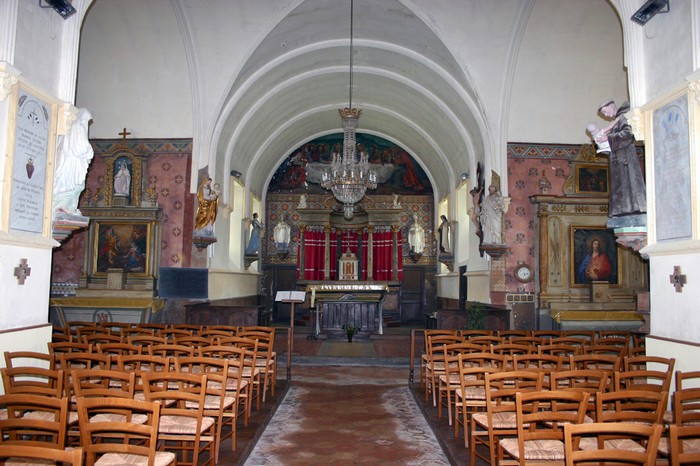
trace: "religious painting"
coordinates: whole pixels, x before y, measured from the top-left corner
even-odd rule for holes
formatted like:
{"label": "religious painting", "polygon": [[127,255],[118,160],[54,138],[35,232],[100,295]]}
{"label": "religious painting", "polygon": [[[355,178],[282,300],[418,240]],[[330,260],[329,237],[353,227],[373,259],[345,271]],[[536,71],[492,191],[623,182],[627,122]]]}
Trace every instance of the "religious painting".
{"label": "religious painting", "polygon": [[[432,193],[432,185],[423,169],[406,150],[380,137],[356,133],[358,159],[365,155],[377,175],[378,185],[376,189],[367,191],[369,195],[376,194],[383,195],[392,194],[416,195]],[[303,145],[296,149],[279,166],[269,185],[269,193],[290,193],[323,194],[330,192],[320,186],[323,175],[330,166],[332,160],[337,157],[342,157],[343,147],[343,134],[339,133],[318,138]]]}
{"label": "religious painting", "polygon": [[571,226],[571,277],[571,283],[575,286],[585,286],[595,282],[607,282],[615,285],[619,284],[618,266],[619,262],[619,252],[613,230],[603,227],[585,227]]}
{"label": "religious painting", "polygon": [[588,164],[577,164],[575,168],[575,193],[581,195],[608,195],[609,191],[609,171],[607,166]]}
{"label": "religious painting", "polygon": [[94,273],[105,273],[110,269],[121,269],[125,273],[150,274],[148,255],[150,250],[151,236],[150,224],[146,222],[97,222],[94,249]]}
{"label": "religious painting", "polygon": [[655,110],[652,117],[653,131],[654,168],[656,232],[657,242],[691,239],[692,235],[691,175],[688,99],[688,95],[684,94]]}

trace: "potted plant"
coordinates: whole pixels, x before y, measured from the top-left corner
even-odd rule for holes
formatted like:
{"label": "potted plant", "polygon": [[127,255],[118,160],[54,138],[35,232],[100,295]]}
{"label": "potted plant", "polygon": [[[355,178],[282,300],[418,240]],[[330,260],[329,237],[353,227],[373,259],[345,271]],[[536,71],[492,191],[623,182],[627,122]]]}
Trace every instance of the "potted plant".
{"label": "potted plant", "polygon": [[347,323],[342,326],[342,328],[345,332],[348,340],[348,342],[352,342],[353,336],[361,330],[361,327],[357,326],[353,323]]}
{"label": "potted plant", "polygon": [[466,329],[471,330],[476,330],[483,329],[484,322],[486,315],[486,304],[479,302],[470,302],[467,311],[467,322]]}

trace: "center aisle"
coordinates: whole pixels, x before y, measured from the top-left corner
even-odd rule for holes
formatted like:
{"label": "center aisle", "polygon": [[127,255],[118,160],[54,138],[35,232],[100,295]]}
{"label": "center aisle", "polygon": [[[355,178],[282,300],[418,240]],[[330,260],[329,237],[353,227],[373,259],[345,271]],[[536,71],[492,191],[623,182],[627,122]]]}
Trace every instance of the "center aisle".
{"label": "center aisle", "polygon": [[245,463],[249,466],[330,464],[339,465],[373,464],[392,465],[450,465],[432,431],[415,402],[408,386],[406,368],[340,366],[295,366],[293,381],[284,399]]}

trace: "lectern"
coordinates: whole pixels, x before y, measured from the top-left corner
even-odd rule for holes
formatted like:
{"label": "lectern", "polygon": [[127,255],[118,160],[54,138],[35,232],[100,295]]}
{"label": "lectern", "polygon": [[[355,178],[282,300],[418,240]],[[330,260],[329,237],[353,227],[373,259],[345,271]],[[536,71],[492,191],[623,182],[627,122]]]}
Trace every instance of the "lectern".
{"label": "lectern", "polygon": [[[290,359],[291,357],[293,346],[295,311],[295,304],[305,302],[305,291],[278,291],[274,300],[278,302],[288,303],[291,305],[290,314],[290,336],[288,339],[288,353]],[[287,370],[287,380],[291,380],[291,367],[288,363]]]}

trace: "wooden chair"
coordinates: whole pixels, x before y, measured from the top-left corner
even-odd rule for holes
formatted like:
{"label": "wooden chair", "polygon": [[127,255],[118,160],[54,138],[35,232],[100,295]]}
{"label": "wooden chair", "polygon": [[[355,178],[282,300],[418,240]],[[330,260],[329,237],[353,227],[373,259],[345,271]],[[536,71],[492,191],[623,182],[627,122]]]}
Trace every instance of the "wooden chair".
{"label": "wooden chair", "polygon": [[621,366],[622,361],[621,357],[608,354],[585,354],[585,347],[584,350],[584,354],[580,355],[570,356],[569,365],[572,370],[584,369],[599,370],[603,370],[612,374],[619,371]]}
{"label": "wooden chair", "polygon": [[453,343],[458,343],[464,341],[457,330],[435,329],[427,329],[423,331],[424,342],[423,340],[424,347],[424,351],[421,355],[420,378],[421,387],[425,388],[427,380],[426,372],[430,357],[431,351],[429,341],[432,336],[444,336],[453,337],[454,339]]}
{"label": "wooden chair", "polygon": [[114,359],[116,359],[116,356],[122,355],[135,354],[142,354],[143,347],[138,345],[133,345],[126,343],[102,343],[96,345],[96,351],[98,354],[109,355]]}
{"label": "wooden chair", "polygon": [[[530,371],[508,371],[486,374],[485,387],[486,403],[486,412],[473,412],[470,419],[470,465],[475,466],[477,457],[495,466],[498,462],[497,453],[498,440],[502,437],[517,435],[515,404],[515,396],[516,392],[533,391],[538,391],[542,389],[544,373]],[[479,444],[487,447],[489,451],[488,457],[476,451]]]}
{"label": "wooden chair", "polygon": [[[77,399],[81,442],[81,446],[85,451],[87,465],[129,465],[166,466],[175,462],[176,457],[174,453],[157,451],[158,432],[161,404],[157,402],[138,401],[133,399],[108,397],[94,398],[82,398]],[[139,422],[134,421],[138,418]]]}
{"label": "wooden chair", "polygon": [[68,398],[58,398],[40,395],[18,394],[8,394],[0,396],[0,406],[5,410],[6,414],[0,421],[0,443],[8,445],[21,445],[29,447],[49,447],[54,449],[63,450],[66,445],[68,406]]}
{"label": "wooden chair", "polygon": [[480,345],[485,345],[490,346],[504,344],[505,342],[505,338],[494,335],[476,335],[474,336],[470,336],[464,340],[468,342],[468,343]]}
{"label": "wooden chair", "polygon": [[581,424],[584,418],[589,397],[588,393],[559,390],[520,392],[516,394],[516,404],[517,438],[504,438],[499,441],[499,446],[508,457],[504,456],[499,465],[531,465],[562,464],[565,458],[565,452],[563,426],[567,424]]}
{"label": "wooden chair", "polygon": [[131,372],[135,374],[134,391],[134,399],[145,400],[144,387],[144,374],[152,372],[166,372],[170,370],[171,366],[171,362],[170,358],[164,358],[157,356],[153,356],[140,354],[138,355],[122,355],[117,357],[117,364],[118,370],[125,372]]}
{"label": "wooden chair", "polygon": [[47,353],[43,353],[31,351],[13,351],[15,352],[4,351],[5,367],[33,366],[38,367],[50,368],[51,364],[51,356]]}
{"label": "wooden chair", "polygon": [[5,394],[28,394],[37,395],[55,398],[60,398],[64,396],[64,392],[65,376],[63,371],[29,366],[22,367],[2,368],[0,371],[2,377]]}
{"label": "wooden chair", "polygon": [[193,335],[198,335],[199,333],[202,329],[202,325],[194,324],[172,324],[168,327],[175,329],[180,329],[187,330],[191,331]]}
{"label": "wooden chair", "polygon": [[438,379],[438,417],[442,418],[442,409],[443,405],[447,407],[448,415],[448,423],[452,426],[452,418],[454,394],[454,390],[460,386],[459,372],[458,367],[458,356],[461,354],[478,353],[487,351],[486,346],[464,343],[459,343],[447,344],[442,347],[444,355],[443,359],[445,364],[445,373],[440,375]]}
{"label": "wooden chair", "polygon": [[623,366],[622,370],[626,371],[641,370],[655,370],[661,372],[667,372],[673,375],[675,364],[675,358],[669,358],[657,356],[637,356],[635,357],[625,357],[623,360]]}
{"label": "wooden chair", "polygon": [[473,412],[486,410],[485,378],[488,373],[498,372],[503,370],[503,364],[499,365],[494,363],[481,363],[482,359],[471,358],[474,356],[484,355],[487,353],[474,353],[476,354],[462,355],[458,355],[458,365],[460,381],[460,386],[454,390],[455,401],[454,434],[456,439],[458,435],[460,422],[464,427],[464,439],[465,449],[469,444],[469,417]]}
{"label": "wooden chair", "polygon": [[692,465],[700,464],[700,425],[685,426],[671,425],[669,429],[670,459],[671,466]]}
{"label": "wooden chair", "polygon": [[255,327],[243,327],[238,330],[236,336],[243,338],[253,339],[258,341],[258,355],[256,361],[257,366],[262,371],[263,379],[262,401],[266,401],[266,394],[269,389],[273,397],[275,392],[277,373],[277,355],[274,350],[275,334],[275,329],[271,327],[253,326]]}
{"label": "wooden chair", "polygon": [[533,347],[532,352],[535,353],[537,352],[537,347],[542,344],[545,344],[546,339],[532,336],[524,336],[522,337],[511,337],[509,340],[510,343],[522,345],[527,345]]}
{"label": "wooden chair", "polygon": [[167,447],[181,453],[181,457],[177,459],[177,465],[188,464],[198,466],[201,453],[207,452],[209,456],[207,464],[213,464],[216,456],[215,448],[216,444],[216,419],[209,416],[204,416],[207,390],[207,375],[190,374],[181,372],[149,372],[144,375],[144,388],[147,401],[156,401],[161,403],[161,414],[158,431],[158,442],[175,442]]}
{"label": "wooden chair", "polygon": [[147,347],[147,352],[152,356],[157,356],[165,358],[190,357],[195,356],[195,348],[191,346],[171,343],[164,344],[158,344]]}
{"label": "wooden chair", "polygon": [[676,390],[673,395],[673,422],[677,425],[700,425],[700,388],[684,388],[686,389]]}
{"label": "wooden chair", "polygon": [[[153,335],[132,335],[127,337],[127,343],[131,345],[137,345],[146,347],[154,345],[163,345],[169,343],[167,337],[161,337]],[[147,351],[143,351],[144,353]]]}
{"label": "wooden chair", "polygon": [[55,449],[43,446],[8,445],[4,444],[0,444],[0,458],[4,464],[11,462],[18,462],[22,464],[51,464],[60,463],[72,466],[83,466],[83,448],[75,448],[68,450]]}
{"label": "wooden chair", "polygon": [[222,437],[222,429],[225,418],[228,425],[235,431],[236,403],[237,394],[227,393],[228,380],[230,373],[228,359],[208,358],[198,356],[190,357],[184,356],[176,359],[176,371],[200,375],[207,374],[207,385],[203,415],[216,419],[215,452],[215,464],[219,462],[219,454]]}
{"label": "wooden chair", "polygon": [[537,337],[549,340],[553,338],[558,338],[564,335],[562,333],[561,331],[553,330],[533,330],[531,333],[533,337]]}
{"label": "wooden chair", "polygon": [[612,345],[583,345],[583,355],[603,355],[614,356],[619,358],[623,358],[626,353],[626,348],[622,346]]}
{"label": "wooden chair", "polygon": [[116,335],[108,333],[95,333],[82,336],[80,339],[83,343],[88,344],[93,346],[93,349],[97,344],[114,343],[121,343],[125,340],[119,335]]}
{"label": "wooden chair", "polygon": [[582,347],[590,343],[589,339],[585,338],[566,335],[564,336],[556,337],[550,339],[549,344],[554,345],[565,345],[580,346]]}
{"label": "wooden chair", "polygon": [[630,389],[645,390],[649,390],[661,392],[669,392],[673,373],[653,370],[633,370],[614,373],[613,378],[615,390]]}
{"label": "wooden chair", "polygon": [[563,332],[562,337],[571,337],[584,339],[587,345],[593,342],[597,336],[597,332],[592,330],[586,331],[588,330],[568,330]]}
{"label": "wooden chair", "polygon": [[630,389],[599,393],[596,398],[596,422],[630,422],[640,424],[662,424],[668,396],[666,392]]}
{"label": "wooden chair", "polygon": [[48,348],[49,354],[52,358],[52,362],[55,363],[59,355],[64,353],[75,352],[92,352],[93,349],[91,345],[85,343],[79,342],[48,342]]}
{"label": "wooden chair", "polygon": [[177,328],[165,328],[167,329],[160,330],[157,335],[159,336],[168,338],[168,340],[174,343],[174,339],[175,340],[180,337],[189,337],[193,336],[193,331],[189,329]]}
{"label": "wooden chair", "polygon": [[[564,424],[565,461],[566,466],[574,466],[580,464],[618,464],[619,459],[624,458],[624,464],[628,465],[652,466],[656,464],[657,447],[662,429],[661,424],[648,425],[629,423],[586,423],[582,424]],[[635,449],[614,447],[611,445],[630,445],[635,445]],[[580,449],[581,445],[592,445],[592,448]]]}
{"label": "wooden chair", "polygon": [[501,337],[507,340],[509,340],[515,337],[529,337],[532,333],[528,330],[497,330],[497,336]]}
{"label": "wooden chair", "polygon": [[465,340],[455,334],[447,335],[429,335],[427,340],[425,364],[425,389],[424,394],[426,402],[432,393],[433,406],[437,406],[437,394],[438,382],[440,375],[445,375],[445,364],[443,346],[450,344],[461,343]]}
{"label": "wooden chair", "polygon": [[675,384],[676,390],[681,390],[691,388],[700,388],[700,371],[675,371]]}
{"label": "wooden chair", "polygon": [[544,376],[543,385],[544,389],[550,387],[550,373],[561,370],[563,357],[562,356],[536,353],[532,354],[518,355],[514,355],[512,365],[513,370],[525,370],[541,372]]}
{"label": "wooden chair", "polygon": [[558,344],[545,344],[538,347],[538,354],[548,354],[565,357],[563,358],[562,363],[566,360],[567,362],[569,356],[573,355],[577,355],[582,353],[582,345]]}
{"label": "wooden chair", "polygon": [[512,343],[504,343],[500,344],[490,345],[490,351],[496,354],[508,355],[511,356],[517,354],[521,355],[524,354],[531,354],[533,351],[533,347],[528,345],[524,345]]}
{"label": "wooden chair", "polygon": [[610,375],[607,371],[587,369],[581,369],[577,370],[562,371],[550,373],[550,390],[567,390],[571,391],[584,392],[589,394],[589,404],[587,408],[587,414],[590,417],[585,419],[586,422],[591,422],[595,419],[596,411],[595,401],[598,393],[603,392],[610,386]]}
{"label": "wooden chair", "polygon": [[215,338],[204,337],[197,335],[190,336],[176,336],[173,340],[173,344],[189,346],[195,349],[195,353],[197,353],[200,347],[213,345],[217,343]]}
{"label": "wooden chair", "polygon": [[[241,344],[240,346],[214,345],[200,348],[199,355],[203,357],[222,358],[231,361],[240,356],[242,349],[243,351],[242,371],[239,376],[244,381],[238,395],[243,403],[242,409],[242,413],[244,417],[244,427],[248,426],[249,419],[252,413],[252,402],[255,395],[255,383],[257,380],[259,387],[260,370],[256,364],[258,342],[255,340],[248,340],[253,345]],[[230,361],[230,371],[234,370],[233,363]]]}
{"label": "wooden chair", "polygon": [[152,328],[148,328],[137,326],[131,326],[120,329],[120,334],[125,342],[131,337],[144,335],[147,336],[154,336],[156,331],[156,330]]}

